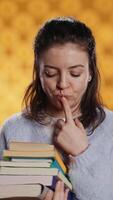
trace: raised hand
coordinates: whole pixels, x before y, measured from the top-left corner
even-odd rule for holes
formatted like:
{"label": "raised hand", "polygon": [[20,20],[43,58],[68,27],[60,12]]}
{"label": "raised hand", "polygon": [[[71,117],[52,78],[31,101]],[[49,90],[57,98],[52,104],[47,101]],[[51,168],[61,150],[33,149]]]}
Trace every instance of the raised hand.
{"label": "raised hand", "polygon": [[81,153],[87,149],[88,145],[88,140],[86,132],[81,122],[77,119],[74,122],[71,110],[68,102],[66,98],[64,97],[62,97],[61,102],[64,110],[65,116],[65,121],[61,120],[61,119],[57,121],[56,125],[55,126],[55,142],[68,154],[75,156]]}

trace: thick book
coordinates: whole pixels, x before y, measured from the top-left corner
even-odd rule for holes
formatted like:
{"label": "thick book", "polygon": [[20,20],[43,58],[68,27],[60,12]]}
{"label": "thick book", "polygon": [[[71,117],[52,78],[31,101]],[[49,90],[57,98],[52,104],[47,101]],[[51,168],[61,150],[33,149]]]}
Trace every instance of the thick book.
{"label": "thick book", "polygon": [[[45,176],[45,180],[47,176],[51,176],[56,177],[55,180],[57,181],[58,179],[64,182],[65,186],[69,188],[71,191],[72,189],[72,185],[71,183],[65,175],[57,168],[24,168],[26,167],[22,168],[16,167],[15,168],[11,167],[0,167],[0,175],[2,175],[0,176],[3,180],[4,179],[4,175],[15,176],[13,175],[20,176]],[[53,184],[51,181],[51,185]],[[2,176],[3,175],[3,178]]]}
{"label": "thick book", "polygon": [[42,190],[42,186],[40,184],[30,185],[10,185],[6,184],[8,185],[0,185],[0,198],[4,198],[17,197],[39,197],[37,196],[41,195]]}
{"label": "thick book", "polygon": [[51,186],[53,183],[53,178],[55,178],[55,176],[47,175],[28,175],[30,176],[26,175],[0,175],[0,188],[2,184],[3,185],[10,185],[10,184],[12,185],[23,184],[21,185],[26,184],[40,184],[48,186]]}
{"label": "thick book", "polygon": [[60,166],[62,169],[65,175],[66,172],[67,174],[67,168],[63,161],[62,160],[60,153],[55,149],[54,150],[48,151],[24,151],[8,150],[4,150],[3,152],[3,156],[5,160],[9,159],[9,158],[13,159],[11,158],[28,158],[32,159],[36,158],[34,159],[41,158],[51,158],[57,161]]}
{"label": "thick book", "polygon": [[[22,185],[18,184],[14,185],[9,184],[11,185],[6,184],[8,185],[0,185],[0,199],[4,199],[4,200],[8,198],[9,200],[9,198],[13,199],[17,200],[15,199],[20,199],[20,198],[25,200],[29,199],[30,200],[35,199],[32,197],[34,197],[38,199],[44,199],[49,189],[48,187],[44,186],[43,186],[40,184],[31,184],[33,185],[29,184]],[[74,198],[73,197],[73,193],[71,192],[69,192],[68,196],[68,200],[76,199]]]}

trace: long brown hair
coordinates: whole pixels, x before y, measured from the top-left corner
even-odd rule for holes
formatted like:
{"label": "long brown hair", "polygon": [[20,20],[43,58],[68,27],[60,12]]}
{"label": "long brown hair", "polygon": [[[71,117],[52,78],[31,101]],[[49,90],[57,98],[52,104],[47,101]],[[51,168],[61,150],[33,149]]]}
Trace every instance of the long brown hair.
{"label": "long brown hair", "polygon": [[81,108],[82,115],[80,119],[86,129],[89,125],[93,125],[93,130],[103,121],[105,117],[105,113],[102,107],[102,103],[100,99],[99,90],[99,84],[100,78],[99,71],[98,71],[96,59],[95,40],[90,29],[83,23],[70,17],[59,17],[54,19],[53,19],[46,22],[39,31],[37,35],[36,36],[34,44],[34,61],[33,78],[31,83],[28,87],[25,94],[24,98],[25,106],[24,116],[30,119],[32,119],[40,122],[42,118],[44,118],[46,114],[43,112],[46,105],[46,97],[45,93],[44,93],[40,82],[39,71],[39,59],[42,53],[47,50],[47,48],[51,47],[52,45],[59,44],[64,44],[68,42],[72,42],[73,43],[78,44],[88,53],[89,63],[89,68],[91,75],[92,78],[88,85],[87,89],[83,97],[82,96],[81,106],[80,104]]}

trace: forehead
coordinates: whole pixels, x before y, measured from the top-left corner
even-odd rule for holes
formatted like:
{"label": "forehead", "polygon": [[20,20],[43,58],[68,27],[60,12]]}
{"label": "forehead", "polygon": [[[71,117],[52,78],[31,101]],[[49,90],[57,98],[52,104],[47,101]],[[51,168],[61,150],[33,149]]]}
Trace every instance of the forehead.
{"label": "forehead", "polygon": [[66,44],[59,45],[61,44],[54,45],[46,50],[44,52],[41,57],[41,59],[46,65],[50,65],[58,67],[63,66],[61,67],[65,66],[66,67],[75,65],[79,64],[86,65],[88,62],[88,55],[86,51],[80,45],[72,43],[66,43]]}

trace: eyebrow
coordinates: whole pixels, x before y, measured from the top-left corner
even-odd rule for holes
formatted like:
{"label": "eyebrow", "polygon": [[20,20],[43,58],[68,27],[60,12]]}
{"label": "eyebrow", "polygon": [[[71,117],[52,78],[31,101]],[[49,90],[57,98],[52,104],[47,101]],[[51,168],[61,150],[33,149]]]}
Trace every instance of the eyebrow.
{"label": "eyebrow", "polygon": [[[85,67],[85,66],[81,64],[77,64],[77,65],[67,67],[70,69],[78,68],[79,67],[83,67],[81,68]],[[56,69],[57,71],[58,68],[56,66],[48,65],[43,65],[47,68]]]}

